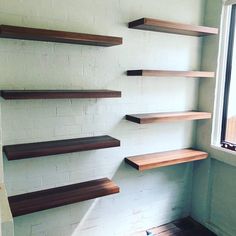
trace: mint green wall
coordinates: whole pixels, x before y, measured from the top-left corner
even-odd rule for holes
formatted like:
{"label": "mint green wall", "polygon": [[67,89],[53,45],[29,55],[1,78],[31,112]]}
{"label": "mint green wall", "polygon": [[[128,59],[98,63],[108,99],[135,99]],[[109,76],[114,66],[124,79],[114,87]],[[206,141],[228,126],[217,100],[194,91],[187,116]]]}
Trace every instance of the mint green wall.
{"label": "mint green wall", "polygon": [[[208,151],[211,159],[203,162],[194,163],[193,193],[192,200],[192,209],[191,213],[193,217],[215,231],[217,235],[228,236],[236,236],[236,180],[236,166],[234,165],[235,161],[230,161],[236,158],[234,155],[213,149],[210,145],[212,122],[210,121],[206,123],[197,125],[197,138],[196,147]],[[217,64],[219,37],[204,38],[202,52],[202,69],[216,71]],[[215,92],[215,79],[213,80],[201,80],[199,92],[199,109],[206,111],[213,112]],[[220,27],[221,14],[222,4],[222,0],[207,0],[205,10],[205,24],[211,26]]]}

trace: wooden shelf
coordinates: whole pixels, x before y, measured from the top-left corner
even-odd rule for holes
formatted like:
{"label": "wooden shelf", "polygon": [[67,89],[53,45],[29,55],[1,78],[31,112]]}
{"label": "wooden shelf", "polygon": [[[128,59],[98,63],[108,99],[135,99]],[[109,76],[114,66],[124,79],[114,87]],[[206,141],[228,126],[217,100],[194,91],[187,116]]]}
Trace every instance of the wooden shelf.
{"label": "wooden shelf", "polygon": [[129,23],[129,28],[130,28],[153,31],[162,32],[168,33],[185,35],[192,36],[203,36],[214,35],[218,34],[218,29],[216,28],[201,26],[197,26],[166,21],[156,19],[146,18],[142,18],[137,20],[136,20]]}
{"label": "wooden shelf", "polygon": [[157,70],[128,70],[127,73],[128,76],[145,76],[164,77],[189,77],[208,78],[213,78],[215,77],[215,73],[214,72],[200,71],[175,71]]}
{"label": "wooden shelf", "polygon": [[75,203],[96,198],[112,194],[119,193],[119,187],[113,182],[106,178],[94,180],[82,183],[70,185],[62,187],[55,188],[29,193],[9,197],[9,202],[13,217],[19,216],[31,213],[53,208]]}
{"label": "wooden shelf", "polygon": [[118,37],[113,37],[109,36],[97,35],[80,33],[60,31],[41,29],[22,27],[5,25],[1,25],[0,28],[0,37],[3,38],[19,39],[26,40],[44,41],[51,42],[64,43],[77,44],[97,46],[102,46],[106,47],[118,45],[122,44],[122,38]]}
{"label": "wooden shelf", "polygon": [[187,111],[188,112],[184,112],[160,113],[152,113],[140,114],[126,115],[126,120],[137,123],[142,124],[152,123],[163,122],[181,121],[190,120],[195,120],[210,119],[211,117],[211,113],[205,112]]}
{"label": "wooden shelf", "polygon": [[105,90],[2,90],[1,92],[1,96],[5,99],[76,99],[101,98],[108,98],[121,97],[121,92],[119,91]]}
{"label": "wooden shelf", "polygon": [[205,152],[189,149],[184,149],[182,150],[172,151],[156,153],[141,155],[134,156],[125,158],[125,162],[133,167],[138,170],[141,171],[147,170],[155,168],[173,165],[200,160],[202,159],[206,159],[209,155]]}
{"label": "wooden shelf", "polygon": [[29,158],[33,158],[43,156],[62,154],[76,152],[108,148],[116,147],[120,146],[120,141],[116,139],[109,136],[94,136],[96,137],[91,137],[72,139],[62,140],[43,142],[23,144],[12,145],[8,145],[3,147],[3,151],[4,151],[8,160],[17,160]]}

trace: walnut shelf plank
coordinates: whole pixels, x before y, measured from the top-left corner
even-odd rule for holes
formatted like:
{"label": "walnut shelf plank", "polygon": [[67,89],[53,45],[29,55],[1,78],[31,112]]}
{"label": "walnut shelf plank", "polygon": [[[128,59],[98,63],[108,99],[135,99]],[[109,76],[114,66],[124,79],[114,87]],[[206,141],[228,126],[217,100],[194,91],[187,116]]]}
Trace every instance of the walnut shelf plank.
{"label": "walnut shelf plank", "polygon": [[110,98],[121,97],[121,92],[119,91],[107,90],[2,90],[1,92],[1,96],[5,99],[57,99],[79,99],[98,98]]}
{"label": "walnut shelf plank", "polygon": [[197,37],[203,36],[214,35],[218,34],[218,29],[216,28],[201,26],[197,26],[167,21],[160,20],[156,19],[146,18],[143,18],[136,20],[129,23],[129,28],[131,28],[145,30],[168,33],[185,35],[192,36],[199,36]]}
{"label": "walnut shelf plank", "polygon": [[45,142],[31,143],[24,144],[8,145],[3,147],[3,150],[9,160],[17,160],[29,158],[33,158],[37,157],[53,155],[69,153],[76,152],[92,150],[108,148],[116,147],[120,147],[120,141],[116,139],[109,136],[94,136],[96,137],[91,137],[72,139],[52,141]]}
{"label": "walnut shelf plank", "polygon": [[118,45],[122,44],[122,39],[121,37],[117,37],[98,35],[80,33],[60,31],[42,29],[22,27],[5,25],[0,25],[0,38],[7,38],[16,39],[29,40],[42,41],[51,42],[64,43],[77,44],[97,46],[102,46],[106,47]]}
{"label": "walnut shelf plank", "polygon": [[189,149],[185,149],[181,150],[172,151],[156,153],[141,155],[139,155],[125,158],[125,162],[133,167],[138,170],[141,171],[172,165],[189,162],[190,162],[208,158],[208,154],[205,152]]}
{"label": "walnut shelf plank", "polygon": [[128,70],[127,73],[128,76],[145,76],[164,77],[189,77],[208,78],[213,78],[215,77],[215,73],[214,72],[202,71],[176,71],[158,70]]}
{"label": "walnut shelf plank", "polygon": [[9,197],[9,202],[13,217],[24,215],[44,210],[62,206],[75,203],[92,199],[113,194],[119,193],[119,187],[113,182],[106,178],[102,178],[104,179],[99,179],[81,183],[45,190],[29,193],[13,196]]}
{"label": "walnut shelf plank", "polygon": [[174,112],[168,113],[170,112],[156,113],[136,114],[130,115],[126,115],[126,120],[140,124],[144,124],[162,122],[182,121],[189,120],[195,120],[210,119],[211,117],[211,113],[205,112],[188,111],[186,112]]}

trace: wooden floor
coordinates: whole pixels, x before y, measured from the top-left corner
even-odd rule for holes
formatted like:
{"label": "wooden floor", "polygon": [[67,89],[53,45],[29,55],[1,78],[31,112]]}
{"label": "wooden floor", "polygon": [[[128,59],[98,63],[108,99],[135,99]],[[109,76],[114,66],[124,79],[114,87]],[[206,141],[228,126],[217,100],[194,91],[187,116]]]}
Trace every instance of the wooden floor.
{"label": "wooden floor", "polygon": [[[213,233],[201,225],[190,218],[186,218],[184,219],[178,220],[168,224],[154,228],[148,230],[154,234],[154,236],[215,236],[217,235]],[[137,236],[145,236],[146,234],[145,232],[141,232],[138,234],[135,235]]]}

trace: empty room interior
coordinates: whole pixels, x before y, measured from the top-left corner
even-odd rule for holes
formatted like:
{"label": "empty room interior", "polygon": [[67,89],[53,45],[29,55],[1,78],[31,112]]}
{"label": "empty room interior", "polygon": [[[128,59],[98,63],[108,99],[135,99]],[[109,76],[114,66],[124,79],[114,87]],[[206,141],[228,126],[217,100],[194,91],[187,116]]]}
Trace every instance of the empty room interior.
{"label": "empty room interior", "polygon": [[236,4],[235,0],[35,0],[0,0],[0,211],[0,236],[236,236]]}

